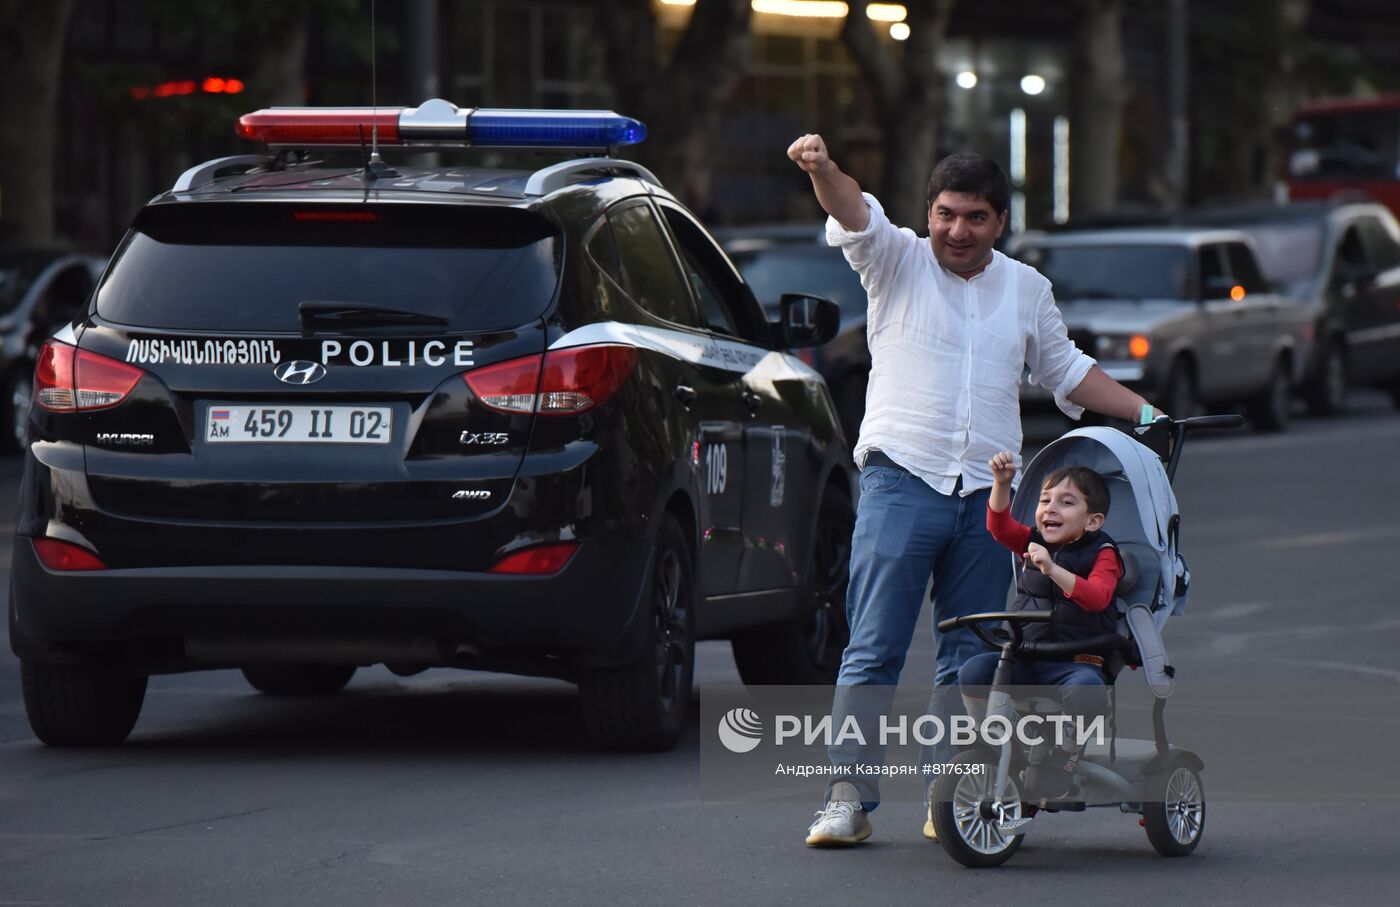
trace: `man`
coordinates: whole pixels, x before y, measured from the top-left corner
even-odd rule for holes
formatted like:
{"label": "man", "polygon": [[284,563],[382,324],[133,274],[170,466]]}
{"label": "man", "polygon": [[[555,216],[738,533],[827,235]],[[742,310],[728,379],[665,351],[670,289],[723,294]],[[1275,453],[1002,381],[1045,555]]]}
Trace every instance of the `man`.
{"label": "man", "polygon": [[[1010,185],[998,164],[977,154],[957,153],[937,163],[927,189],[929,240],[891,224],[880,205],[832,161],[820,135],[804,135],[791,145],[787,154],[811,179],[817,199],[828,215],[827,242],[841,247],[869,295],[867,338],[873,358],[864,417],[854,455],[863,472],[852,548],[847,610],[852,636],[843,656],[833,711],[872,726],[873,715],[889,706],[918,618],[931,572],[936,592],[933,622],[1004,605],[1011,578],[1011,561],[985,528],[986,503],[993,483],[988,462],[997,451],[1021,449],[1019,390],[1023,366],[1029,366],[1032,381],[1052,391],[1060,408],[1075,419],[1086,409],[1137,422],[1147,401],[1112,380],[1069,340],[1046,278],[992,248],[1005,228]],[[879,804],[875,775],[829,784],[824,808],[809,829],[807,845],[841,846],[859,843],[872,833],[867,814]],[[959,668],[983,647],[970,630],[938,636],[934,713],[951,714]],[[883,762],[876,733],[870,746],[833,746],[829,753],[836,766]]]}

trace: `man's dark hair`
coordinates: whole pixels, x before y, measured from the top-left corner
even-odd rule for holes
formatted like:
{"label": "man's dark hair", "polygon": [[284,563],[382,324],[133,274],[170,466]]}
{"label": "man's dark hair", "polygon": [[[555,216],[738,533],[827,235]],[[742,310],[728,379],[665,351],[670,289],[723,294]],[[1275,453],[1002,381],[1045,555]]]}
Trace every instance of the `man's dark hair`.
{"label": "man's dark hair", "polygon": [[1009,202],[1010,190],[1008,178],[999,164],[994,160],[972,152],[958,152],[945,157],[935,166],[928,184],[928,205],[932,205],[934,199],[945,190],[978,196],[986,200],[992,207],[997,217],[1006,212]]}
{"label": "man's dark hair", "polygon": [[1093,470],[1082,466],[1069,466],[1054,470],[1045,479],[1043,490],[1054,488],[1067,479],[1084,496],[1089,514],[1108,514],[1110,497],[1106,483],[1100,474]]}

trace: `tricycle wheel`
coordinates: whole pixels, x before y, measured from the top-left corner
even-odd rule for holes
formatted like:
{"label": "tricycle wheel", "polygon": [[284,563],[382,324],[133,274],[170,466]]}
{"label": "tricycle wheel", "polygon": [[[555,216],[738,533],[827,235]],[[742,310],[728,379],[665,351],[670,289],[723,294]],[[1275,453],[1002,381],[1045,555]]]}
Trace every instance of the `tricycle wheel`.
{"label": "tricycle wheel", "polygon": [[1143,803],[1143,823],[1150,842],[1161,855],[1169,857],[1185,856],[1193,852],[1204,833],[1206,807],[1202,782],[1198,773],[1189,766],[1179,764],[1168,772],[1154,777],[1150,782],[1149,799]]}
{"label": "tricycle wheel", "polygon": [[[1021,845],[1024,835],[1005,836],[997,829],[998,816],[993,800],[997,762],[989,752],[970,749],[957,755],[952,764],[956,771],[938,776],[931,793],[933,822],[938,841],[949,855],[962,865],[974,868],[990,868],[1006,862]],[[1008,777],[1000,819],[1013,820],[1023,817],[1020,792],[1013,777]]]}

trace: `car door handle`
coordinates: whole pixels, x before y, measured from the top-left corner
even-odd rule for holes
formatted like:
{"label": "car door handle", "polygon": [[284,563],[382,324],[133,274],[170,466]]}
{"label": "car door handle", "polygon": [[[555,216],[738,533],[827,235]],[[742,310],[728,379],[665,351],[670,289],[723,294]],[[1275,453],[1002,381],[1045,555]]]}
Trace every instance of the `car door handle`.
{"label": "car door handle", "polygon": [[762,397],[758,394],[749,390],[745,390],[742,394],[742,398],[747,406],[751,417],[755,416],[760,408],[762,403]]}
{"label": "car door handle", "polygon": [[697,396],[695,389],[689,386],[682,384],[678,384],[674,390],[674,395],[687,411]]}

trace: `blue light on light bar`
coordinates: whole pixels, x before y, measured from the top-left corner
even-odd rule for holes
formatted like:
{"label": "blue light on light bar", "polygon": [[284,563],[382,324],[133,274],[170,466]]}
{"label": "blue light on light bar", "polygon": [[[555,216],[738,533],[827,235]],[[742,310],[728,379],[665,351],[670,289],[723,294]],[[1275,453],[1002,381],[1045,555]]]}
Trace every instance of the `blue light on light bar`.
{"label": "blue light on light bar", "polygon": [[609,111],[554,111],[495,109],[478,109],[470,113],[467,124],[468,141],[475,146],[582,148],[605,148],[617,145],[637,144],[645,139],[647,132],[645,125],[638,121]]}

